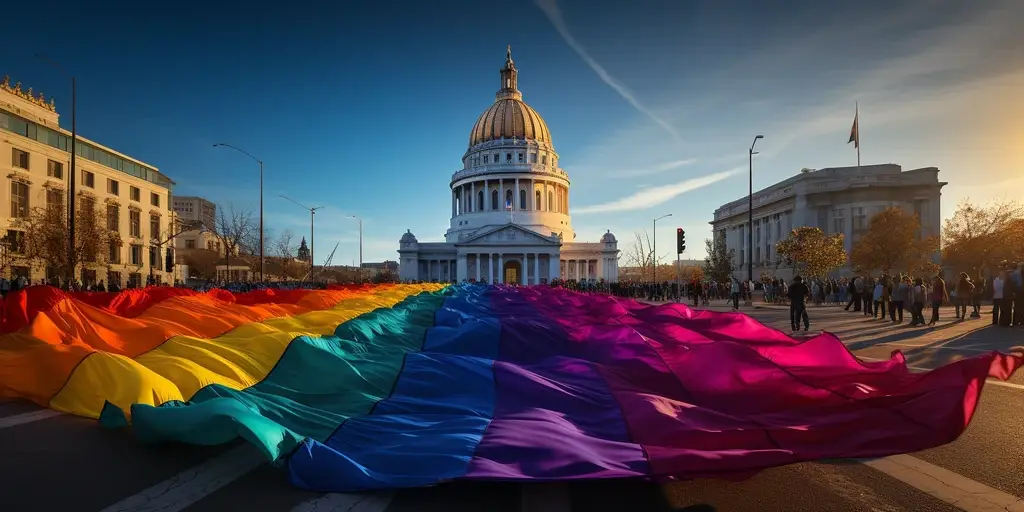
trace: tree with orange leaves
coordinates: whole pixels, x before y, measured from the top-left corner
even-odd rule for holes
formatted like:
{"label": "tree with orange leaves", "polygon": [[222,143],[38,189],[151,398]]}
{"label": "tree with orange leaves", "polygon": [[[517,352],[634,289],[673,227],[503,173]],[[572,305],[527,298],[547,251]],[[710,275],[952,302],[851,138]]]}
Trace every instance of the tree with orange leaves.
{"label": "tree with orange leaves", "polygon": [[964,271],[977,276],[984,269],[995,269],[1000,267],[1006,262],[1024,261],[1024,206],[1015,201],[999,201],[983,207],[965,200],[959,204],[953,216],[945,221],[943,228],[943,240],[942,255],[944,264],[958,271]]}
{"label": "tree with orange leaves", "polygon": [[932,261],[939,248],[938,238],[933,236],[921,237],[921,225],[917,216],[897,207],[890,207],[872,217],[866,233],[854,244],[850,257],[852,265],[860,271],[867,272],[877,271],[889,275],[896,271],[904,271],[914,275],[927,275],[935,273],[939,267]]}
{"label": "tree with orange leaves", "polygon": [[808,277],[825,277],[828,272],[845,264],[847,260],[844,243],[844,238],[843,234],[827,235],[819,228],[806,226],[793,229],[787,238],[776,244],[776,252],[782,260],[783,264]]}

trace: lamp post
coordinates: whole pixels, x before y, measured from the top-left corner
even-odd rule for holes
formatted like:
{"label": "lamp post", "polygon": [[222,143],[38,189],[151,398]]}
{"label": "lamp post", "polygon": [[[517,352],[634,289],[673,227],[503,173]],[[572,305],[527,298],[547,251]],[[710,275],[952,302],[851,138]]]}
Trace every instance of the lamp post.
{"label": "lamp post", "polygon": [[68,273],[67,278],[69,283],[74,280],[74,269],[75,213],[76,171],[76,150],[77,142],[76,119],[76,78],[53,60],[44,55],[36,54],[36,57],[46,62],[70,78],[71,84],[71,135],[69,180],[68,197],[68,244],[67,251]]}
{"label": "lamp post", "polygon": [[263,161],[243,150],[232,145],[224,143],[217,143],[212,147],[224,147],[232,149],[249,157],[258,163],[260,168],[260,222],[259,230],[260,258],[260,281],[265,281],[264,266],[265,259],[264,226],[264,204],[263,179],[264,175],[263,166]]}
{"label": "lamp post", "polygon": [[315,268],[314,265],[314,219],[315,212],[320,209],[324,208],[324,206],[314,207],[309,207],[285,195],[280,195],[280,197],[296,204],[310,211],[310,227],[311,231],[309,248],[310,252],[310,279],[312,282]]}
{"label": "lamp post", "polygon": [[[752,287],[753,279],[753,268],[752,264],[753,248],[753,206],[752,167],[752,156],[758,152],[753,151],[757,141],[764,138],[763,135],[756,135],[752,143],[748,152],[748,172],[749,184],[748,207],[748,226],[747,230],[748,238],[747,250],[745,255],[747,259],[748,281],[747,285]],[[750,291],[751,297],[744,304],[748,306],[752,304],[752,288]]]}
{"label": "lamp post", "polygon": [[362,218],[354,215],[348,215],[345,217],[355,219],[358,221],[359,235],[359,269],[360,281],[362,278],[363,251],[363,235]]}
{"label": "lamp post", "polygon": [[656,247],[656,225],[657,221],[672,216],[672,214],[670,213],[654,219],[653,222],[653,227],[652,254],[652,283],[656,283],[657,254]]}

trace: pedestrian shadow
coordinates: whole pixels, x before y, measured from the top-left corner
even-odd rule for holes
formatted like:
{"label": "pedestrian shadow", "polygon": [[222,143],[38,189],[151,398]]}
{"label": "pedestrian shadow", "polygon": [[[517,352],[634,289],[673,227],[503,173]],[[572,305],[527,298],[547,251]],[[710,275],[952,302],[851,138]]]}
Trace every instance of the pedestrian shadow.
{"label": "pedestrian shadow", "polygon": [[[945,324],[941,324],[931,327],[921,327],[906,325],[902,327],[898,327],[895,331],[888,335],[870,339],[848,343],[846,345],[849,350],[854,351],[862,350],[884,344],[909,340],[924,335],[942,331],[950,328],[958,324],[958,322],[950,322]],[[946,339],[936,343],[947,343]]]}

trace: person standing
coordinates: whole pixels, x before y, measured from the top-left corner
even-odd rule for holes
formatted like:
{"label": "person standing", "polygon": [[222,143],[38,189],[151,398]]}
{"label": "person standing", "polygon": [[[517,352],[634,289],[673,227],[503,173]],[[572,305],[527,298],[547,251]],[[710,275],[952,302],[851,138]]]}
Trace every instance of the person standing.
{"label": "person standing", "polygon": [[853,311],[856,312],[861,310],[861,295],[862,279],[856,275],[849,284],[850,299],[844,310],[849,311],[851,306],[853,306]]}
{"label": "person standing", "polygon": [[928,325],[933,325],[937,323],[939,319],[939,310],[943,302],[948,301],[949,298],[946,284],[939,274],[933,277],[932,288],[930,295],[930,299],[932,308],[932,313],[930,321]]}
{"label": "person standing", "polygon": [[1003,307],[1004,287],[1006,272],[1002,271],[994,278],[992,286],[993,296],[992,325],[1000,325],[1000,312]]}
{"label": "person standing", "polygon": [[809,318],[806,309],[805,301],[809,293],[809,289],[802,281],[802,277],[796,276],[793,281],[793,284],[789,288],[788,296],[790,300],[790,313],[791,325],[794,332],[799,331],[799,325],[802,319],[805,332],[809,330]]}
{"label": "person standing", "polygon": [[927,294],[922,277],[917,277],[911,290],[910,294],[912,319],[911,326],[923,325],[925,322],[923,312]]}

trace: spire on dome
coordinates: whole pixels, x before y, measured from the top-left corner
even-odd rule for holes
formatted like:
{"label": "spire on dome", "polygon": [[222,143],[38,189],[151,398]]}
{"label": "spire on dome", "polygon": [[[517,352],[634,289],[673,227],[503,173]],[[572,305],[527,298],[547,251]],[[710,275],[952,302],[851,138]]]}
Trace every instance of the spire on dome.
{"label": "spire on dome", "polygon": [[501,87],[496,95],[496,100],[508,98],[521,99],[522,96],[518,89],[518,72],[512,59],[510,44],[507,48],[507,53],[505,65],[500,71],[501,81]]}

